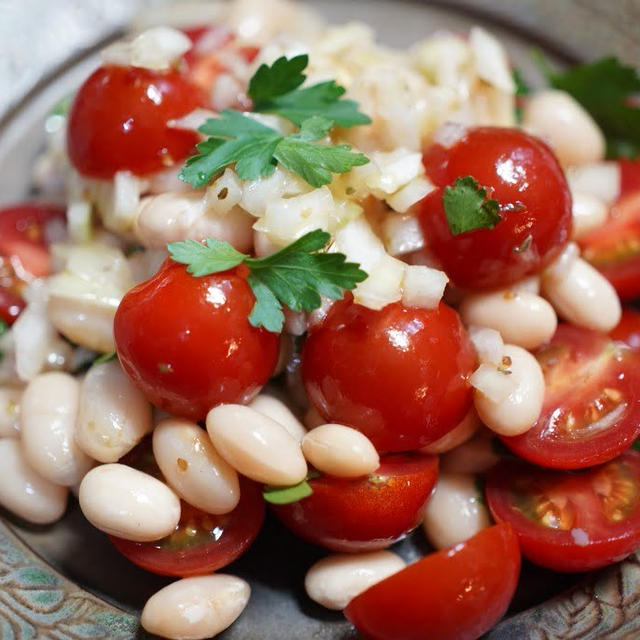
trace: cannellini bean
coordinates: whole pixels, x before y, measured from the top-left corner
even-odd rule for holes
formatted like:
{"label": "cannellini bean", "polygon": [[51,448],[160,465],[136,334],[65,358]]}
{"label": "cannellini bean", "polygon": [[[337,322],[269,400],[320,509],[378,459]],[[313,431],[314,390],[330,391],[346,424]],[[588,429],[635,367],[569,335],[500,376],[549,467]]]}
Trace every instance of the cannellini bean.
{"label": "cannellini bean", "polygon": [[357,477],[371,473],[379,467],[379,455],[371,442],[365,435],[353,428],[338,424],[324,424],[308,432],[302,441],[302,450],[307,460],[317,469],[330,475],[340,477]]}
{"label": "cannellini bean", "polygon": [[523,279],[511,285],[511,290],[518,292],[528,292],[536,295],[540,293],[540,278],[537,274]]}
{"label": "cannellini bean", "polygon": [[20,424],[19,420],[20,412],[20,406],[23,390],[18,387],[10,387],[0,387],[0,437],[4,437],[19,436]]}
{"label": "cannellini bean", "polygon": [[172,533],[180,520],[181,510],[179,498],[164,483],[149,475],[121,464],[107,464],[96,467],[85,476],[80,485],[79,494],[80,507],[87,520],[97,528],[106,533],[134,541],[141,542],[158,540]]}
{"label": "cannellini bean", "polygon": [[483,429],[477,433],[474,437],[442,456],[440,460],[440,471],[452,473],[475,474],[483,473],[487,471],[499,461],[499,457],[495,450],[494,444],[495,440],[490,431]]}
{"label": "cannellini bean", "polygon": [[0,439],[0,505],[27,521],[37,524],[50,524],[61,518],[65,511],[67,502],[68,492],[66,488],[54,484],[37,474],[29,465],[26,460],[18,440],[13,438]]}
{"label": "cannellini bean", "polygon": [[76,485],[93,465],[93,461],[75,444],[74,433],[79,403],[79,382],[69,374],[57,372],[39,374],[27,386],[22,397],[21,420],[22,443],[26,459],[36,472],[56,484],[67,486]]}
{"label": "cannellini bean", "polygon": [[608,207],[601,199],[591,194],[582,192],[573,192],[572,198],[573,237],[578,238],[588,232],[600,227],[606,222],[608,215]]}
{"label": "cannellini bean", "polygon": [[141,624],[147,632],[173,640],[202,640],[217,635],[232,624],[240,615],[246,606],[250,596],[250,588],[247,582],[239,578],[223,574],[187,578],[171,583],[152,596],[146,603],[141,616]]}
{"label": "cannellini bean", "polygon": [[588,193],[600,199],[608,205],[612,204],[619,198],[621,187],[621,173],[620,164],[615,161],[607,161],[574,167],[570,167],[567,172],[567,179],[572,193]]}
{"label": "cannellini bean", "polygon": [[576,258],[570,266],[566,275],[562,278],[557,277],[552,271],[546,271],[543,275],[542,285],[544,294],[562,318],[575,325],[604,332],[612,330],[619,322],[622,311],[620,301],[615,290],[608,280],[587,262],[580,258]]}
{"label": "cannellini bean", "polygon": [[476,390],[474,394],[474,404],[478,414],[483,423],[493,431],[502,435],[511,436],[518,435],[527,431],[536,423],[541,412],[545,389],[545,382],[541,368],[536,358],[523,348],[513,345],[505,345],[505,371],[504,375],[508,375],[513,386],[507,396],[498,402],[493,401],[481,392]]}
{"label": "cannellini bean", "polygon": [[92,366],[81,383],[80,392],[80,403],[75,434],[76,443],[86,454],[103,463],[115,462],[133,448],[153,427],[151,406],[144,396],[130,381],[117,360]]}
{"label": "cannellini bean", "polygon": [[450,547],[468,539],[491,524],[489,513],[484,505],[473,476],[462,474],[440,473],[434,494],[430,498],[425,508],[423,523],[423,529],[430,543],[437,549],[442,549]]}
{"label": "cannellini bean", "polygon": [[247,405],[251,408],[279,423],[297,440],[301,441],[307,432],[305,428],[283,401],[273,396],[265,393],[262,393]]}
{"label": "cannellini bean", "polygon": [[510,288],[498,291],[477,293],[466,296],[460,307],[460,315],[465,324],[492,328],[498,331],[505,342],[514,344],[527,349],[534,349],[550,340],[554,334],[557,327],[557,318],[554,309],[548,302],[538,295],[524,291],[515,291]]}
{"label": "cannellini bean", "polygon": [[308,571],[305,578],[305,588],[308,595],[312,600],[329,609],[338,610],[344,609],[351,600],[375,584],[405,568],[406,564],[402,558],[389,551],[382,550],[378,551],[355,554],[335,554],[325,557],[314,564]]}
{"label": "cannellini bean", "polygon": [[436,441],[422,448],[422,452],[430,454],[441,454],[457,447],[471,438],[476,432],[481,425],[480,421],[474,408],[472,407],[460,423],[453,429],[445,435]]}
{"label": "cannellini bean", "polygon": [[153,434],[153,450],[156,461],[171,488],[188,503],[207,513],[216,514],[224,514],[233,510],[239,502],[240,494],[238,474],[215,450],[206,432],[196,424],[183,419],[175,419],[165,420],[157,425]]}
{"label": "cannellini bean", "polygon": [[256,481],[272,485],[282,486],[295,485],[302,481],[307,473],[307,466],[299,442],[279,423],[253,409],[242,405],[229,404],[216,407],[209,412],[206,419],[207,430],[214,446],[223,458],[239,472]]}
{"label": "cannellini bean", "polygon": [[606,146],[604,136],[595,121],[577,101],[564,91],[549,89],[535,94],[527,100],[523,110],[523,127],[548,141],[563,165],[582,165],[603,160]]}

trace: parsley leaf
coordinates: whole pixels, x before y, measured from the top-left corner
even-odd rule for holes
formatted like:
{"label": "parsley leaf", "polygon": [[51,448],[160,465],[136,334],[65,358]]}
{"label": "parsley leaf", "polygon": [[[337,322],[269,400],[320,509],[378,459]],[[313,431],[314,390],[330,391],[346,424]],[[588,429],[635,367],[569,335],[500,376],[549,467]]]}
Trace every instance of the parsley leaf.
{"label": "parsley leaf", "polygon": [[237,252],[230,244],[208,238],[204,245],[191,240],[169,243],[167,247],[173,261],[188,265],[187,271],[197,277],[223,271],[243,263],[251,270],[248,280],[256,299],[248,321],[255,327],[261,326],[272,332],[280,332],[284,323],[283,304],[296,311],[312,311],[321,305],[321,296],[337,299],[342,297],[344,290],[351,290],[368,276],[357,264],[346,262],[346,257],[340,253],[321,253],[331,239],[330,234],[319,229],[306,234],[281,250],[263,258],[255,258]]}
{"label": "parsley leaf", "polygon": [[[9,329],[8,325],[4,320],[0,319],[0,336],[4,335]],[[4,358],[4,352],[0,351],[0,363]]]}
{"label": "parsley leaf", "polygon": [[522,111],[521,100],[518,99],[531,93],[531,89],[526,82],[521,71],[517,68],[513,68],[512,73],[512,77],[514,81],[516,89],[515,94],[516,100],[516,104],[514,108],[516,121],[519,124],[521,124],[523,115]]}
{"label": "parsley leaf", "polygon": [[308,56],[301,55],[290,59],[282,56],[270,66],[263,64],[250,81],[248,93],[253,102],[255,112],[278,114],[299,126],[311,116],[322,116],[332,120],[337,126],[346,127],[369,124],[371,119],[358,111],[358,102],[342,98],[346,90],[331,80],[300,89],[306,77],[302,72],[308,64]]}
{"label": "parsley leaf", "polygon": [[564,73],[555,73],[547,68],[543,69],[550,84],[554,87],[568,92],[586,109],[602,129],[607,141],[607,154],[609,158],[623,157],[636,157],[640,155],[640,106],[632,104],[631,99],[640,92],[640,73],[634,68],[624,65],[614,57],[607,57],[591,63],[577,66]]}
{"label": "parsley leaf", "polygon": [[114,350],[113,352],[105,353],[95,358],[91,364],[91,366],[109,362],[116,359],[117,355]]}
{"label": "parsley leaf", "polygon": [[496,226],[502,219],[499,213],[499,203],[495,200],[487,198],[487,191],[471,176],[457,178],[453,187],[449,186],[445,187],[442,199],[446,218],[452,235],[459,235],[468,231],[480,229],[490,229]]}

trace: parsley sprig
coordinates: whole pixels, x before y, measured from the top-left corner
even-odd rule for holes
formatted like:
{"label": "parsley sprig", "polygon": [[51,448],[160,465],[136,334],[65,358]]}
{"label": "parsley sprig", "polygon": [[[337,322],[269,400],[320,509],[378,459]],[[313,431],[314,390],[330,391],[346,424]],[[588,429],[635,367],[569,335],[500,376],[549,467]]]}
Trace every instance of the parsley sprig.
{"label": "parsley sprig", "polygon": [[192,240],[169,243],[167,247],[173,260],[186,265],[189,273],[197,277],[213,274],[243,264],[249,268],[248,280],[256,299],[248,321],[254,326],[261,327],[273,332],[281,332],[284,323],[283,304],[295,311],[312,311],[321,305],[321,295],[333,299],[341,298],[345,290],[351,290],[368,276],[357,264],[346,262],[346,257],[340,253],[321,253],[331,239],[331,235],[319,229],[308,233],[279,251],[262,258],[253,258],[234,249],[229,243],[209,238],[202,244]]}
{"label": "parsley sprig", "polygon": [[332,81],[323,82],[303,89],[299,88],[306,78],[302,72],[308,63],[308,57],[303,55],[288,59],[282,56],[271,65],[261,65],[250,81],[248,92],[254,103],[254,111],[279,115],[300,127],[297,133],[285,135],[245,114],[231,109],[223,110],[218,118],[209,118],[198,130],[209,137],[197,145],[199,154],[188,159],[180,174],[180,178],[198,188],[205,186],[227,166],[234,163],[239,178],[251,180],[271,175],[278,163],[300,176],[313,187],[319,187],[331,182],[333,173],[344,173],[370,161],[362,154],[353,152],[350,146],[320,143],[335,125],[346,127],[369,123],[370,119],[359,111],[357,102],[341,98],[346,90]]}
{"label": "parsley sprig", "polygon": [[[8,325],[4,320],[0,319],[0,336],[4,335],[9,329]],[[4,352],[0,351],[0,363],[4,358]]]}
{"label": "parsley sprig", "polygon": [[445,215],[451,232],[454,236],[470,231],[481,229],[493,229],[502,219],[499,213],[499,204],[497,200],[487,198],[487,191],[471,176],[457,178],[453,186],[445,187],[442,199]]}

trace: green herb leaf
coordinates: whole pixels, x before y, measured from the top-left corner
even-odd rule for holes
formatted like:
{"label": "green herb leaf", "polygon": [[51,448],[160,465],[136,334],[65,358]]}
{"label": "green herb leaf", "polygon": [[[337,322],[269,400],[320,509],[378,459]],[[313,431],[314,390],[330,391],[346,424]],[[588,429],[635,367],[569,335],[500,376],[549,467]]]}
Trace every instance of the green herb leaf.
{"label": "green herb leaf", "polygon": [[279,505],[289,504],[296,502],[313,494],[312,490],[306,479],[296,485],[288,487],[282,487],[266,486],[263,495],[264,499],[269,503]]}
{"label": "green herb leaf", "polygon": [[103,354],[99,356],[93,360],[92,365],[96,365],[109,362],[116,359],[117,355],[115,351]]}
{"label": "green herb leaf", "polygon": [[602,129],[607,141],[607,154],[610,158],[623,157],[636,157],[640,155],[640,105],[631,101],[640,92],[640,73],[632,67],[624,65],[614,57],[607,57],[591,63],[577,66],[564,73],[555,73],[546,67],[544,71],[550,84],[554,87],[568,92],[586,109]]}
{"label": "green herb leaf", "polygon": [[490,229],[496,226],[502,219],[499,213],[499,203],[495,200],[487,198],[487,191],[471,176],[457,178],[453,187],[449,186],[445,187],[442,199],[446,218],[452,234],[457,235],[470,231],[480,229]]}
{"label": "green herb leaf", "polygon": [[284,57],[279,58],[270,66],[262,64],[250,82],[248,92],[254,104],[254,111],[277,114],[300,126],[304,121],[313,116],[322,116],[332,120],[337,126],[346,127],[367,124],[371,122],[370,118],[358,111],[359,104],[351,100],[341,98],[346,90],[331,80],[300,89],[306,77],[302,72],[308,64],[308,56],[302,55],[289,60]]}
{"label": "green herb leaf", "polygon": [[0,336],[4,335],[9,329],[9,327],[7,323],[4,320],[0,319]]}
{"label": "green herb leaf", "polygon": [[308,233],[279,251],[263,258],[254,258],[238,252],[228,243],[207,238],[205,245],[189,240],[169,244],[168,249],[173,260],[187,265],[187,271],[197,277],[223,271],[243,263],[251,270],[248,280],[256,299],[248,321],[255,327],[261,326],[269,331],[280,332],[284,323],[283,304],[296,311],[312,311],[321,305],[321,295],[334,299],[342,298],[344,290],[351,290],[368,276],[357,264],[346,262],[346,257],[340,253],[319,253],[330,242],[330,234],[318,229]]}
{"label": "green herb leaf", "polygon": [[74,98],[73,94],[66,96],[62,98],[54,105],[48,115],[67,116]]}
{"label": "green herb leaf", "polygon": [[512,71],[512,76],[515,84],[516,90],[515,94],[516,98],[516,103],[514,109],[517,124],[522,124],[522,110],[520,98],[531,93],[531,89],[526,82],[520,70],[514,67]]}

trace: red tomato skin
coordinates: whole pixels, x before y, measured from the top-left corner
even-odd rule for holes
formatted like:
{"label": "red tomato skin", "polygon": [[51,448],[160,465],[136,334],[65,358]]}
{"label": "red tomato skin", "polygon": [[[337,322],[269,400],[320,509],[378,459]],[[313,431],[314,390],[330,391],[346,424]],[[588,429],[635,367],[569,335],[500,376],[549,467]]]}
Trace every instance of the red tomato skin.
{"label": "red tomato skin", "polygon": [[114,332],[118,355],[124,369],[134,383],[154,405],[174,415],[197,421],[203,420],[210,409],[222,403],[247,403],[273,374],[278,359],[279,335],[251,326],[248,321],[255,299],[246,279],[246,270],[241,268],[197,278],[188,274],[185,267],[168,259],[152,278],[134,288],[125,295],[116,313],[114,324]]}
{"label": "red tomato skin", "polygon": [[14,323],[26,305],[23,300],[9,290],[3,287],[0,287],[0,319],[10,326]]}
{"label": "red tomato skin", "polygon": [[612,339],[623,343],[635,351],[640,351],[640,312],[631,308],[624,308],[620,322],[609,334]]}
{"label": "red tomato skin", "polygon": [[309,481],[313,491],[313,495],[291,504],[273,506],[274,512],[287,528],[306,541],[340,552],[356,552],[383,549],[394,543],[419,524],[423,506],[430,496],[437,479],[438,460],[436,456],[417,454],[394,454],[382,458],[380,467],[373,475],[354,479],[345,479],[324,475]]}
{"label": "red tomato skin", "polygon": [[67,147],[71,162],[82,175],[110,180],[118,171],[128,170],[137,175],[146,175],[166,168],[182,160],[190,154],[199,139],[195,132],[168,127],[167,122],[183,116],[206,103],[202,92],[182,74],[174,70],[160,72],[137,67],[104,66],[97,69],[82,85],[73,102],[69,116]]}
{"label": "red tomato skin", "polygon": [[[118,551],[136,565],[155,574],[174,577],[188,577],[209,574],[226,566],[243,555],[256,538],[263,524],[266,509],[261,486],[244,478],[241,478],[241,498],[237,507],[229,514],[208,516],[216,530],[216,541],[189,549],[175,549],[167,550],[159,547],[163,541],[143,543],[135,542],[109,535],[109,539]],[[182,501],[182,523],[195,514],[202,517],[202,512]]]}
{"label": "red tomato skin", "polygon": [[[549,384],[549,376],[545,373],[547,389],[540,418],[534,427],[521,435],[512,437],[499,436],[503,443],[518,456],[540,466],[561,469],[582,469],[611,460],[627,449],[640,434],[640,357],[631,350],[624,348],[615,356],[611,355],[605,371],[600,375],[587,376],[571,375],[571,370],[565,373],[565,386],[560,397],[552,393]],[[589,436],[581,434],[579,428],[567,435],[562,429],[562,419],[577,406],[587,407],[579,404],[585,393],[591,405],[607,387],[623,393],[626,406],[610,428],[599,430]],[[566,324],[561,324],[549,345],[538,350],[538,356],[543,353],[552,353],[559,346],[567,346],[569,362],[579,362],[583,359],[596,359],[608,348],[614,348],[609,338],[603,334]],[[609,414],[616,410],[620,403],[610,409]],[[575,385],[576,378],[581,380],[577,389]]]}
{"label": "red tomato skin", "polygon": [[[430,248],[454,283],[462,288],[481,289],[506,286],[540,270],[554,259],[570,238],[572,225],[570,193],[562,170],[550,148],[540,140],[516,129],[492,127],[471,128],[449,150],[435,144],[425,152],[423,160],[427,174],[438,187],[423,200],[419,218]],[[489,198],[498,200],[502,219],[493,229],[481,229],[454,236],[449,229],[442,202],[444,187],[454,184],[456,178],[471,175],[487,190]]]}
{"label": "red tomato skin", "polygon": [[[489,472],[486,485],[486,495],[489,508],[496,522],[509,522],[517,534],[523,555],[534,564],[564,573],[576,573],[598,569],[622,560],[637,549],[640,545],[640,509],[637,501],[631,518],[617,523],[605,522],[594,496],[585,496],[582,487],[595,473],[619,461],[633,469],[636,492],[640,483],[640,453],[628,450],[617,459],[579,474],[541,469],[518,460],[503,460]],[[523,476],[530,478],[544,476],[542,481],[553,482],[554,477],[559,477],[557,493],[561,496],[566,495],[567,488],[573,489],[579,497],[575,504],[577,514],[580,519],[571,531],[556,530],[538,525],[519,512],[509,507],[509,492],[516,484],[517,478]],[[589,543],[583,546],[576,544],[574,536],[585,534]]]}
{"label": "red tomato skin", "polygon": [[613,285],[622,300],[632,300],[640,295],[640,192],[635,191],[618,200],[611,208],[607,222],[602,226],[580,237],[578,242],[582,250],[582,256],[604,275]]}
{"label": "red tomato skin", "polygon": [[620,169],[620,197],[640,191],[640,159],[633,160],[624,158],[617,159]]}
{"label": "red tomato skin", "polygon": [[47,224],[57,221],[62,224],[65,220],[65,211],[62,207],[50,204],[30,203],[23,203],[13,205],[0,209],[0,256],[8,258],[16,275],[20,278],[27,280],[31,277],[45,277],[51,273],[51,263],[46,232]]}
{"label": "red tomato skin", "polygon": [[450,549],[431,554],[371,587],[351,601],[344,611],[345,615],[365,637],[376,640],[474,640],[490,629],[505,613],[516,589],[520,568],[520,554],[516,535],[508,524],[499,524],[483,530],[470,539]]}
{"label": "red tomato skin", "polygon": [[399,303],[388,305],[378,312],[355,304],[349,296],[331,308],[324,322],[310,331],[303,350],[302,377],[310,400],[326,421],[352,426],[369,437],[379,452],[386,452],[415,450],[442,437],[459,423],[471,405],[473,393],[467,379],[476,367],[475,351],[456,312],[443,303],[433,310],[408,308]]}

